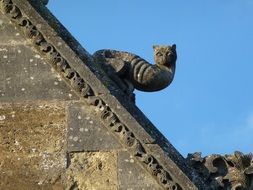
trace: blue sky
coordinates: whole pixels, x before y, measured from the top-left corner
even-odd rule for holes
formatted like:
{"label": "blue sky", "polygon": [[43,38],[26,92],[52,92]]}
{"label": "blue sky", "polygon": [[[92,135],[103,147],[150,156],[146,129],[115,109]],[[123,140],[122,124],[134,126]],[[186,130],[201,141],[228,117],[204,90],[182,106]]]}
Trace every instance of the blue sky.
{"label": "blue sky", "polygon": [[253,16],[253,0],[194,0],[190,1],[152,0],[129,0],[125,1],[117,0],[109,0],[105,1],[99,0],[77,0],[73,1],[65,0],[50,0],[48,7],[53,13],[82,45],[88,52],[92,53],[100,49],[108,48],[127,51],[134,53],[153,63],[153,44],[159,44],[163,45],[176,43],[178,55],[177,68],[175,78],[171,86],[162,91],[151,93],[147,93],[136,91],[137,105],[178,150],[185,156],[190,152],[201,151],[204,155],[214,153],[231,153],[235,150],[240,150],[245,153],[253,152],[253,51],[253,26],[252,22]]}

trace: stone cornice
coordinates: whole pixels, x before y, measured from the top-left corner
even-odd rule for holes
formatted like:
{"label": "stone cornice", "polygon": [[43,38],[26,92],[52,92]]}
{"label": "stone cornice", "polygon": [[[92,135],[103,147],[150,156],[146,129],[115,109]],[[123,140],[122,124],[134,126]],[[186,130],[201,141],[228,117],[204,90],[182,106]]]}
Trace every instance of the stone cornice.
{"label": "stone cornice", "polygon": [[165,138],[150,122],[135,105],[129,102],[127,98],[105,74],[100,67],[94,63],[89,53],[84,49],[80,45],[55,18],[40,2],[33,0],[0,0],[1,9],[6,16],[17,26],[32,43],[37,50],[47,61],[64,79],[76,92],[85,103],[93,107],[95,112],[104,124],[121,143],[152,175],[164,189],[206,189],[200,180],[187,164],[185,160]]}
{"label": "stone cornice", "polygon": [[201,157],[201,153],[188,154],[188,159],[191,163],[195,170],[198,171],[204,181],[208,184],[210,188],[214,190],[219,189],[244,190],[253,190],[253,165],[252,154],[244,154],[236,150],[233,155],[226,155],[224,156],[217,154],[210,155],[203,158]]}

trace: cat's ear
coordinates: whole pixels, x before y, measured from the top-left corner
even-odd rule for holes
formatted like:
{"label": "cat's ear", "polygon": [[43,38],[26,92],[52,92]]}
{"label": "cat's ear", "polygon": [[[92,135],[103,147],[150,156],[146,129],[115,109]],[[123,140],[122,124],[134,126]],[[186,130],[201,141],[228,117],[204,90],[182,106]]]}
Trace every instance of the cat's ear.
{"label": "cat's ear", "polygon": [[158,48],[158,45],[153,45],[153,48],[154,50]]}
{"label": "cat's ear", "polygon": [[173,50],[176,50],[176,44],[173,44],[172,47]]}

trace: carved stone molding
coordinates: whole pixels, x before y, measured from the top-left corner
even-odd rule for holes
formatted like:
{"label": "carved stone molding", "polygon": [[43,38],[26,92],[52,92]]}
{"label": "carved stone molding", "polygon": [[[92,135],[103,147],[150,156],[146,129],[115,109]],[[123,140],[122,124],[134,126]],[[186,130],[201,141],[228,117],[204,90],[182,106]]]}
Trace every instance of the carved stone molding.
{"label": "carved stone molding", "polygon": [[252,154],[244,154],[238,151],[236,151],[231,155],[220,156],[222,155],[215,154],[202,158],[200,153],[189,154],[188,159],[192,165],[198,172],[206,183],[210,184],[210,188],[214,190],[253,190],[253,165]]}
{"label": "carved stone molding", "polygon": [[33,44],[39,52],[50,64],[65,80],[77,93],[85,102],[92,106],[97,114],[101,119],[106,127],[111,131],[113,135],[117,136],[120,141],[124,147],[128,149],[134,156],[150,173],[159,183],[164,189],[173,190],[182,190],[183,188],[173,179],[172,174],[164,169],[164,168],[154,156],[150,154],[148,149],[146,147],[140,140],[136,138],[135,134],[125,125],[106,103],[93,89],[79,74],[76,70],[72,68],[66,59],[62,56],[54,45],[48,42],[46,38],[30,20],[11,0],[0,0],[0,4],[2,12],[11,19],[11,21],[17,25],[22,30],[26,37],[30,39]]}
{"label": "carved stone molding", "polygon": [[134,155],[136,159],[140,161],[146,168],[158,181],[165,189],[171,190],[175,190],[182,189],[179,184],[175,183],[169,172],[165,170],[164,169],[155,158],[155,157],[149,154],[142,144],[129,129],[127,126],[126,126],[120,121],[115,113],[113,113],[103,100],[99,97],[93,96],[89,96],[87,100],[89,104],[94,106],[97,113],[99,115],[106,127],[110,129],[120,140],[124,147],[128,148],[129,151]]}

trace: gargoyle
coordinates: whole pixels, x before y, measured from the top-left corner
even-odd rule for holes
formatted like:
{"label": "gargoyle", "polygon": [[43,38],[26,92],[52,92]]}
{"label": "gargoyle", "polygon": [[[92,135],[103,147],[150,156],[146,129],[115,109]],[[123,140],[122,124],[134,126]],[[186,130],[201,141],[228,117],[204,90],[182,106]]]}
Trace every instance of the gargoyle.
{"label": "gargoyle", "polygon": [[133,90],[136,89],[142,91],[151,92],[161,90],[168,86],[172,81],[174,77],[176,64],[177,55],[176,50],[176,46],[175,44],[171,46],[154,46],[154,54],[155,64],[151,64],[145,60],[134,54],[127,52],[107,49],[96,51],[93,55],[94,61],[99,64],[103,64],[103,68],[106,72],[116,83],[124,92],[128,94],[132,94]]}

